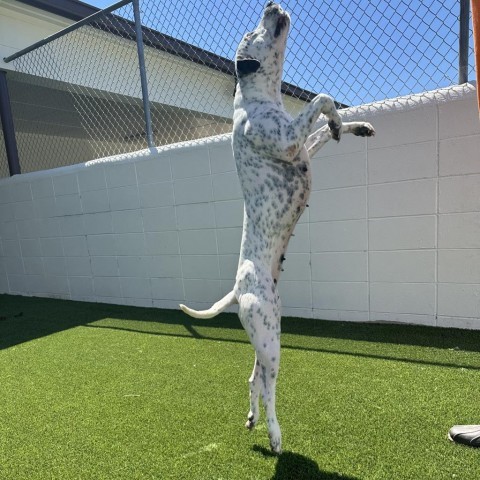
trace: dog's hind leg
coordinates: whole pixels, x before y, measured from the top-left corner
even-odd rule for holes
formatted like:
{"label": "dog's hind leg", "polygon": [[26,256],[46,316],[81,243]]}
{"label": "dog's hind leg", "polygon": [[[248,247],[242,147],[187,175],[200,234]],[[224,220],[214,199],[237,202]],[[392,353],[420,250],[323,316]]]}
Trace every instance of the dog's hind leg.
{"label": "dog's hind leg", "polygon": [[260,367],[261,369],[260,376],[262,392],[262,400],[266,411],[267,425],[271,448],[274,453],[281,453],[281,432],[276,413],[276,384],[278,376],[280,359],[280,340],[275,337],[268,338],[268,344],[267,348],[263,350],[261,356],[257,355],[260,359]]}
{"label": "dog's hind leg", "polygon": [[281,433],[276,414],[276,383],[278,375],[280,362],[280,317],[279,306],[277,302],[258,297],[252,294],[244,294],[240,300],[239,316],[244,327],[248,334],[256,353],[255,367],[249,380],[250,394],[250,411],[246,425],[249,429],[253,428],[258,420],[259,414],[258,404],[260,393],[265,408],[269,438],[272,450],[276,453],[281,453]]}
{"label": "dog's hind leg", "polygon": [[237,281],[235,289],[239,304],[239,318],[248,336],[256,354],[255,364],[249,384],[250,388],[250,403],[251,411],[246,426],[252,428],[258,419],[258,398],[260,394],[266,411],[268,432],[272,450],[276,453],[281,453],[281,434],[275,410],[275,392],[280,360],[280,301],[277,289],[269,270],[255,265],[250,261],[245,261],[237,274]]}
{"label": "dog's hind leg", "polygon": [[255,361],[253,370],[250,379],[249,377],[250,399],[250,409],[245,427],[250,430],[254,428],[258,421],[259,417],[259,398],[261,390],[261,380],[260,375],[261,371],[260,364],[255,354]]}

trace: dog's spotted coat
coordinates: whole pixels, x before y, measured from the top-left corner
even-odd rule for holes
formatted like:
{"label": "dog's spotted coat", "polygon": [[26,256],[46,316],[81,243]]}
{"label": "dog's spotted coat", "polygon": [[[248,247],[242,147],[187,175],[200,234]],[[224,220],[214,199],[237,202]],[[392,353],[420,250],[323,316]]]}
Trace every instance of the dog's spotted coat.
{"label": "dog's spotted coat", "polygon": [[[281,453],[281,434],[275,410],[275,397],[280,358],[281,305],[277,287],[288,243],[294,228],[307,204],[311,188],[310,159],[316,151],[332,138],[339,140],[342,133],[351,133],[362,136],[371,136],[375,132],[371,124],[359,122],[343,124],[331,97],[321,94],[316,96],[294,121],[284,109],[281,93],[281,81],[286,43],[291,17],[276,3],[268,2],[258,28],[244,36],[236,52],[236,66],[238,81],[234,104],[233,148],[237,169],[245,200],[243,231],[238,269],[233,290],[208,310],[199,312],[180,305],[183,311],[196,318],[211,318],[233,303],[239,303],[239,317],[255,350],[255,364],[249,381],[250,391],[250,407],[246,427],[252,429],[259,419],[259,397],[261,396],[265,407],[271,447],[274,452]],[[312,133],[312,129],[321,112],[330,120],[327,125]]]}

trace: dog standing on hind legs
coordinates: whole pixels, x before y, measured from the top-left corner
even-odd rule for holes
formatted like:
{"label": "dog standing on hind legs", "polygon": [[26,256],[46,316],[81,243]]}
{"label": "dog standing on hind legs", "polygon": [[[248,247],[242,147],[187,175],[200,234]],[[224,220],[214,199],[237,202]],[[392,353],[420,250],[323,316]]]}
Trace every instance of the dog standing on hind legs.
{"label": "dog standing on hind legs", "polygon": [[[281,94],[281,83],[286,43],[290,25],[290,15],[276,3],[268,2],[258,27],[243,37],[236,52],[236,70],[238,81],[235,95],[232,144],[238,174],[244,197],[244,218],[239,263],[233,290],[207,310],[197,311],[180,304],[184,312],[195,318],[211,318],[233,304],[238,303],[240,320],[255,350],[255,364],[249,381],[250,393],[250,407],[246,427],[251,430],[259,420],[259,398],[261,397],[265,408],[271,448],[276,453],[281,453],[281,433],[275,410],[275,398],[280,359],[281,305],[277,287],[288,243],[296,223],[307,205],[311,187],[310,158],[332,138],[339,141],[342,133],[351,133],[358,136],[372,136],[375,132],[370,124],[362,122],[343,123],[331,98],[323,94],[317,95],[294,120],[285,110]],[[328,125],[312,132],[314,125],[321,113],[328,117]]]}

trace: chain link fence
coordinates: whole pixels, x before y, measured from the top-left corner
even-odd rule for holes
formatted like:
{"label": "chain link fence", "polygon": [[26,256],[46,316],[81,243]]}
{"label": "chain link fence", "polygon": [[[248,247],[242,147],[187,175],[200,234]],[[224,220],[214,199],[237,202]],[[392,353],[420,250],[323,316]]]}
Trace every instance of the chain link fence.
{"label": "chain link fence", "polygon": [[[22,171],[47,168],[59,162],[64,164],[77,163],[114,154],[145,148],[144,135],[145,128],[135,35],[132,6],[130,3],[115,11],[116,16],[104,13],[86,24],[14,60],[16,73],[9,75],[9,86]],[[26,164],[30,159],[35,165]]]}
{"label": "chain link fence", "polygon": [[[44,169],[147,148],[147,132],[139,69],[133,2],[123,2],[118,8],[98,15],[78,28],[14,59],[15,72],[7,74],[22,172]],[[379,0],[303,1],[284,0],[281,5],[291,13],[292,23],[285,65],[283,91],[286,108],[294,115],[318,92],[328,93],[344,106],[352,106],[430,90],[458,83],[458,46],[460,5],[458,0],[401,0],[395,3]],[[255,1],[240,4],[226,0],[200,0],[194,3],[183,0],[140,0],[140,8],[153,142],[156,146],[230,132],[233,107],[235,50],[244,33],[255,28],[265,5]],[[472,43],[470,39],[469,62],[469,78],[474,76]]]}
{"label": "chain link fence", "polygon": [[[300,95],[293,86],[309,92],[326,92],[343,104],[352,106],[456,84],[458,75],[458,40],[460,5],[458,0],[434,0],[427,2],[416,0],[403,0],[392,2],[382,0],[304,1],[285,0],[281,5],[291,13],[292,21],[283,79],[291,85],[285,92],[294,96]],[[146,0],[144,4],[143,21],[154,29],[218,54],[226,59],[233,59],[236,48],[244,33],[255,28],[262,14],[263,2],[244,2],[239,10],[236,4],[225,0],[213,3],[208,1],[180,11],[178,2]],[[474,71],[473,56],[469,71]],[[187,2],[181,2],[187,8]]]}
{"label": "chain link fence", "polygon": [[0,178],[3,178],[9,176],[8,161],[4,143],[3,126],[0,118]]}

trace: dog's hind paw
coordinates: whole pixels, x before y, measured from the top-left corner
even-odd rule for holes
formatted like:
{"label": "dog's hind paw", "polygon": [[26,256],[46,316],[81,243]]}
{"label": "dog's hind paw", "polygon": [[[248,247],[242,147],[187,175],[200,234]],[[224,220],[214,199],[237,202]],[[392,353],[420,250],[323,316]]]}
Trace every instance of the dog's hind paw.
{"label": "dog's hind paw", "polygon": [[255,419],[253,414],[250,414],[245,425],[245,427],[249,430],[253,430],[256,424],[256,419]]}
{"label": "dog's hind paw", "polygon": [[272,452],[278,455],[282,454],[281,439],[279,438],[275,438],[274,440],[271,436],[270,439],[270,445]]}
{"label": "dog's hind paw", "polygon": [[368,137],[374,136],[375,135],[375,131],[372,125],[368,123],[365,123],[360,126],[356,127],[353,131],[353,134],[357,136]]}
{"label": "dog's hind paw", "polygon": [[255,423],[253,421],[247,420],[246,425],[245,423],[245,428],[249,430],[253,430],[255,426]]}

